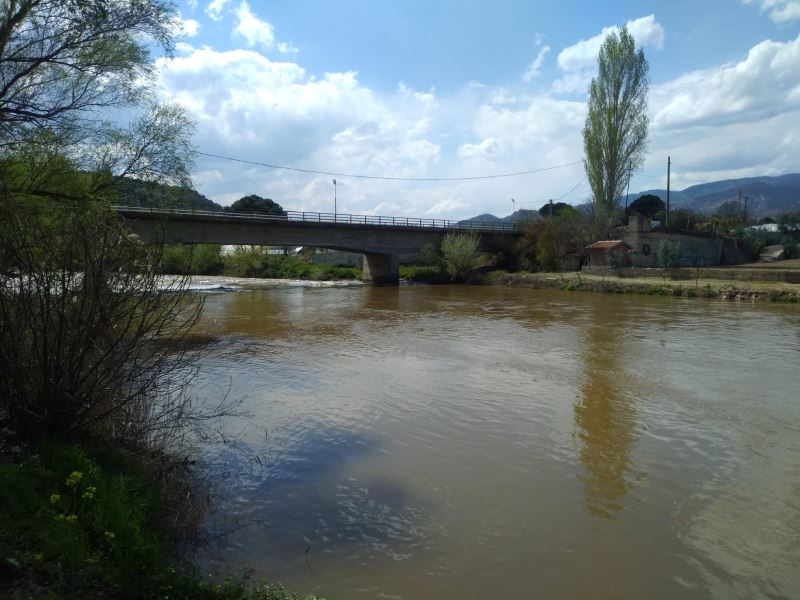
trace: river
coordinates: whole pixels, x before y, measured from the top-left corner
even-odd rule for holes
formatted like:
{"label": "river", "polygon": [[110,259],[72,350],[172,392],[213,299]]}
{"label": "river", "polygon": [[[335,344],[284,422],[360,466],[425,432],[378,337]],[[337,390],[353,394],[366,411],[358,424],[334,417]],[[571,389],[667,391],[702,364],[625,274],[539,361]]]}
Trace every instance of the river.
{"label": "river", "polygon": [[797,598],[800,588],[800,309],[792,306],[469,286],[404,286],[397,288],[281,286],[208,295],[205,320],[213,335],[193,391],[210,402],[224,395],[241,400],[251,417],[228,422],[231,444],[205,448],[205,459],[219,466],[221,495],[204,529],[211,539],[199,560],[212,573],[252,567],[256,575],[335,600],[355,598],[451,599],[530,598]]}

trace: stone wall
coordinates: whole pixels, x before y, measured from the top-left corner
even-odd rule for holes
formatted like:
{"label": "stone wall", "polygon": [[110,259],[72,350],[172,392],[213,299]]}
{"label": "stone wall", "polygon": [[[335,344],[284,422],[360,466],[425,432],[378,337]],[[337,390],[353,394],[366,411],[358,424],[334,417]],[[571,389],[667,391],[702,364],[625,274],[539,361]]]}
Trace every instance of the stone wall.
{"label": "stone wall", "polygon": [[632,267],[659,267],[657,256],[659,247],[666,239],[678,245],[678,267],[705,267],[723,264],[731,265],[746,262],[750,259],[745,249],[733,240],[720,238],[712,234],[693,233],[683,232],[679,233],[656,231],[650,231],[649,222],[640,217],[632,218],[623,238],[632,248],[630,255]]}

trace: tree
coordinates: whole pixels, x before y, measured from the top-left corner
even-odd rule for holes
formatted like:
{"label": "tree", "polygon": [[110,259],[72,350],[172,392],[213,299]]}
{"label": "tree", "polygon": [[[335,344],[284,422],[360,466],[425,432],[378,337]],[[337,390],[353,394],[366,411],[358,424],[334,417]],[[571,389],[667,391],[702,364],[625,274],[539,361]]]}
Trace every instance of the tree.
{"label": "tree", "polygon": [[[188,183],[191,124],[178,106],[156,104],[152,86],[154,74],[148,51],[154,43],[170,53],[177,15],[172,4],[159,0],[5,0],[0,2],[0,320],[0,415],[18,434],[32,440],[46,436],[111,439],[121,447],[164,449],[169,440],[180,440],[186,426],[197,425],[204,413],[182,391],[191,373],[190,335],[201,311],[202,299],[190,291],[186,277],[163,281],[159,275],[162,246],[146,246],[133,237],[110,206],[116,199],[117,184],[126,177],[176,184]],[[119,126],[120,108],[138,112],[130,126]]]}
{"label": "tree", "polygon": [[224,210],[231,212],[236,212],[253,213],[269,215],[287,216],[283,208],[272,200],[263,198],[257,195],[252,194],[243,197],[233,203]]}
{"label": "tree", "polygon": [[632,202],[628,207],[627,214],[630,215],[637,213],[647,218],[654,218],[658,212],[665,209],[665,204],[660,197],[650,194],[644,194]]}
{"label": "tree", "polygon": [[735,200],[730,200],[721,204],[714,213],[714,216],[722,220],[729,220],[734,221],[739,219],[740,209],[739,203]]}
{"label": "tree", "polygon": [[679,266],[680,262],[680,244],[669,239],[664,239],[659,245],[656,254],[657,261],[662,270],[662,277],[664,281],[671,270]]}
{"label": "tree", "polygon": [[560,214],[564,211],[576,210],[572,206],[566,203],[560,202],[556,202],[554,203],[548,203],[542,206],[538,211],[540,216],[545,217],[554,217]]}
{"label": "tree", "polygon": [[589,92],[588,111],[583,132],[586,174],[593,193],[593,201],[597,217],[609,222],[617,207],[630,171],[634,171],[641,167],[647,147],[648,119],[647,115],[648,65],[641,48],[637,53],[633,37],[624,26],[618,33],[612,32],[606,37],[598,57],[599,75],[591,81]]}
{"label": "tree", "polygon": [[443,239],[441,245],[441,253],[449,275],[455,280],[463,279],[469,274],[475,263],[479,241],[477,233],[473,232],[465,233],[461,233],[452,232],[446,234]]}

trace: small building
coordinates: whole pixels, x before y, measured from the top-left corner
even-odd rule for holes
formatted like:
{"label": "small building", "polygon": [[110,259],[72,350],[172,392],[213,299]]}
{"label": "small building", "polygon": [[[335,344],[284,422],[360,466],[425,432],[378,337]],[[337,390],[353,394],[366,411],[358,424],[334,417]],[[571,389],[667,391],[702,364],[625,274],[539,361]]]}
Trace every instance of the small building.
{"label": "small building", "polygon": [[585,249],[589,257],[588,267],[626,267],[630,266],[630,252],[633,248],[622,240],[601,240],[593,243],[586,247]]}

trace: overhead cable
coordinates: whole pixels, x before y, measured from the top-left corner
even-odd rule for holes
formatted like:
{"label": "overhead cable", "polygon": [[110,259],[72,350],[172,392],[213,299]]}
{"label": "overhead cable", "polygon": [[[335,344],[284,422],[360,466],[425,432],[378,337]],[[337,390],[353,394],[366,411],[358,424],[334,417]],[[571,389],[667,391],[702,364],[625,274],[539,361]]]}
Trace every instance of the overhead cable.
{"label": "overhead cable", "polygon": [[257,166],[303,173],[362,179],[379,180],[431,182],[483,180],[518,176],[538,173],[575,165],[582,164],[582,160],[552,166],[539,169],[500,174],[460,177],[407,177],[371,175],[325,171],[278,165],[220,155],[198,151],[193,152],[198,155]]}

